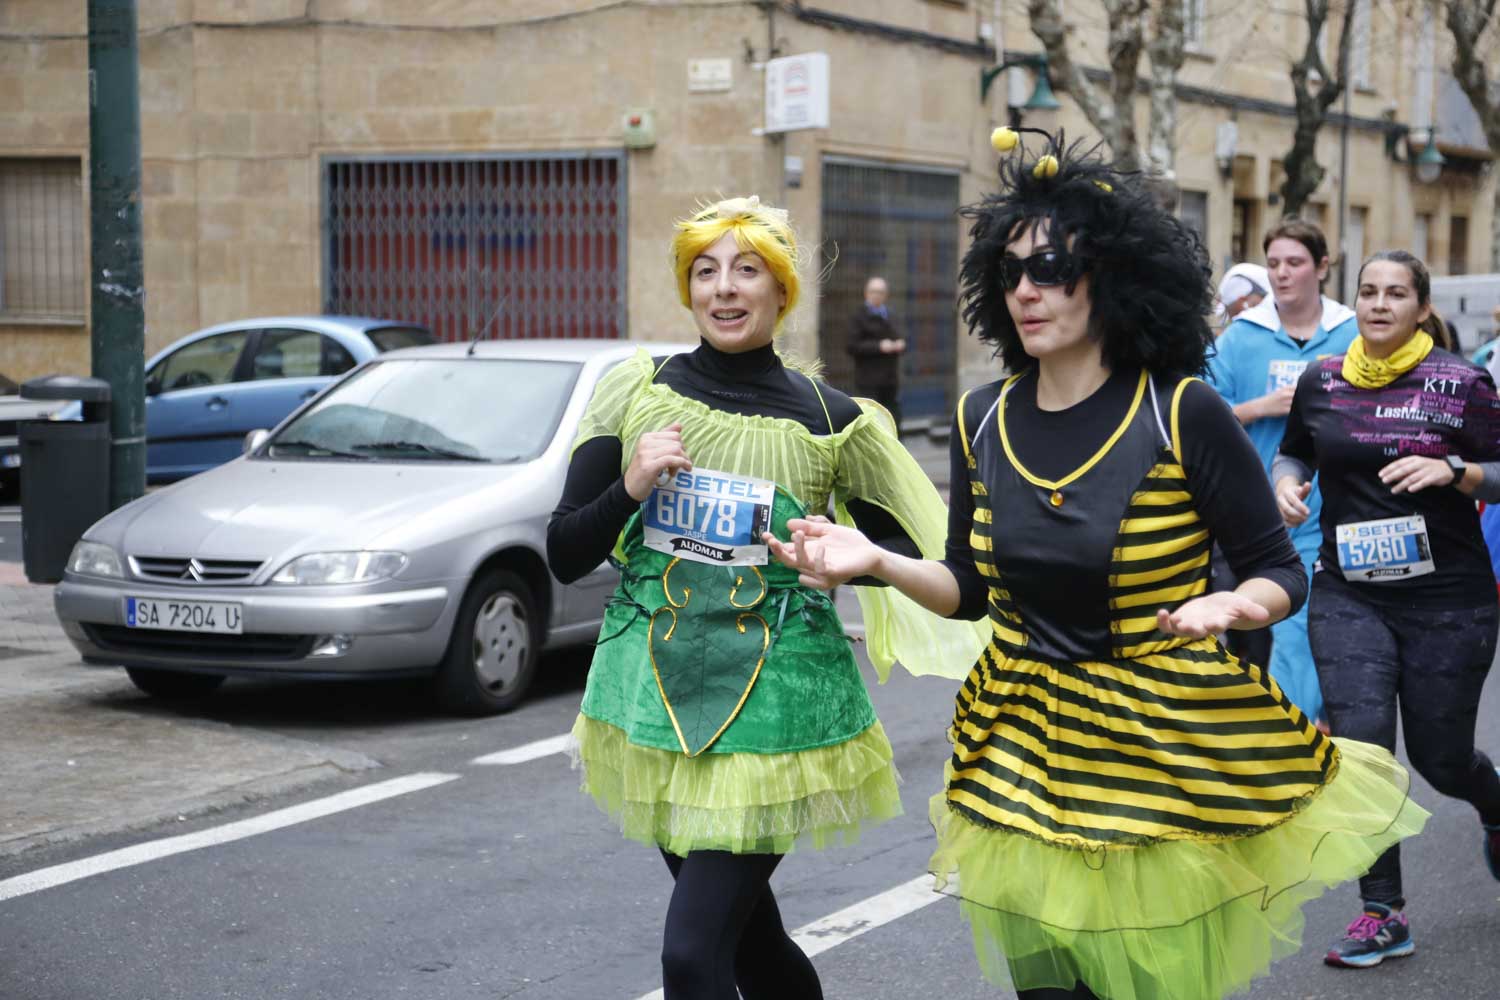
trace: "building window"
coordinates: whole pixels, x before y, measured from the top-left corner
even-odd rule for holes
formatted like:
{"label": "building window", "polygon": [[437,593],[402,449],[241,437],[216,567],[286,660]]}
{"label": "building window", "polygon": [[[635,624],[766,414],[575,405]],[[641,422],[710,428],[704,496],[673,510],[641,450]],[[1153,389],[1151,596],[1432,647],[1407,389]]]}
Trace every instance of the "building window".
{"label": "building window", "polygon": [[1428,263],[1429,245],[1432,216],[1428,214],[1418,214],[1414,223],[1412,243],[1412,254],[1425,263]]}
{"label": "building window", "polygon": [[1353,0],[1354,5],[1352,15],[1354,19],[1351,29],[1350,71],[1353,84],[1356,88],[1368,90],[1372,89],[1371,68],[1371,15],[1373,0]]}
{"label": "building window", "polygon": [[1233,205],[1231,244],[1232,263],[1251,261],[1256,237],[1254,230],[1255,204],[1252,200],[1236,199]]}
{"label": "building window", "polygon": [[1431,7],[1424,5],[1421,10],[1413,82],[1411,118],[1412,132],[1423,132],[1433,125],[1433,110],[1435,86],[1436,35],[1434,14]]}
{"label": "building window", "polygon": [[87,283],[81,173],[81,161],[77,158],[0,159],[0,317],[23,320],[56,320],[81,323],[85,317]]}
{"label": "building window", "polygon": [[597,153],[448,158],[329,159],[324,169],[325,309],[333,313],[368,315],[427,326],[441,340],[625,336],[625,161],[621,153]]}
{"label": "building window", "polygon": [[1208,198],[1205,192],[1181,190],[1179,196],[1178,215],[1183,223],[1198,234],[1199,238],[1206,248],[1208,242],[1207,224],[1208,206]]}
{"label": "building window", "polygon": [[1448,275],[1460,275],[1468,273],[1467,261],[1468,235],[1468,220],[1465,216],[1454,215],[1450,217]]}
{"label": "building window", "polygon": [[1341,264],[1341,273],[1343,280],[1343,301],[1347,304],[1353,304],[1356,296],[1358,272],[1365,255],[1366,232],[1368,227],[1368,208],[1361,206],[1351,206],[1346,222],[1347,228],[1344,241],[1344,258]]}
{"label": "building window", "polygon": [[1207,13],[1207,0],[1182,0],[1184,7],[1184,40],[1187,46],[1195,49],[1203,47],[1205,40]]}

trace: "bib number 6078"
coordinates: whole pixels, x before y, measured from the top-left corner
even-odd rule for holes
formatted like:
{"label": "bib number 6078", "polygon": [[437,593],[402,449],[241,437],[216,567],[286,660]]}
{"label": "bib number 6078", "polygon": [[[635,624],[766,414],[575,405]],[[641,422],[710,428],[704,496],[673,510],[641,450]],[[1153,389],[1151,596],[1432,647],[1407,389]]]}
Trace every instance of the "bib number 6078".
{"label": "bib number 6078", "polygon": [[656,490],[656,520],[661,527],[687,531],[709,533],[709,522],[714,521],[713,534],[722,537],[732,537],[736,528],[737,503],[730,500],[716,500],[711,497]]}

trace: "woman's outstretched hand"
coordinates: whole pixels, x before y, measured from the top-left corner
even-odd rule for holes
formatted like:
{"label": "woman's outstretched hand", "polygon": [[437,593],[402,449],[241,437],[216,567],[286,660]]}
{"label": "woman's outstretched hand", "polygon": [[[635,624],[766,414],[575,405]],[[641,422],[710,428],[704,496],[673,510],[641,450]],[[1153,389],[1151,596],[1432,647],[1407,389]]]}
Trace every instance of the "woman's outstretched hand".
{"label": "woman's outstretched hand", "polygon": [[762,538],[777,561],[799,572],[799,584],[821,590],[829,590],[853,578],[872,574],[879,564],[882,550],[856,529],[835,524],[820,516],[788,520],[787,526],[791,534],[791,542],[782,542],[769,532],[763,533]]}
{"label": "woman's outstretched hand", "polygon": [[1159,630],[1168,634],[1199,638],[1224,632],[1240,624],[1257,627],[1269,624],[1271,616],[1267,609],[1252,599],[1231,591],[1225,591],[1202,596],[1186,602],[1173,613],[1161,608],[1157,615],[1157,625]]}

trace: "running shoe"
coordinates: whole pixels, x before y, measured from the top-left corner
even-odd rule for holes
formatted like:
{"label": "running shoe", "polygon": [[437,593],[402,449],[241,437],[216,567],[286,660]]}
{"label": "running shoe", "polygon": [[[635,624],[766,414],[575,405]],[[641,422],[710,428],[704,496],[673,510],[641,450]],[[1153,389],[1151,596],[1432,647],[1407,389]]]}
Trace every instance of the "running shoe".
{"label": "running shoe", "polygon": [[1414,945],[1406,915],[1377,903],[1366,903],[1363,913],[1347,927],[1344,937],[1327,952],[1324,961],[1328,965],[1352,968],[1368,968],[1379,964],[1387,958],[1405,957],[1414,953]]}

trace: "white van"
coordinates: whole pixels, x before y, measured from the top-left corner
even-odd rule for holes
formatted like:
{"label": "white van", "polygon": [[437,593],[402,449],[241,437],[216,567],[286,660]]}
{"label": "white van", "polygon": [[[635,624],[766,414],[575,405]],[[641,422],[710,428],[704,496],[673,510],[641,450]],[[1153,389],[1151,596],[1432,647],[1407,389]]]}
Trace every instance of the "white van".
{"label": "white van", "polygon": [[1436,277],[1432,278],[1431,297],[1433,306],[1441,316],[1458,328],[1460,352],[1469,357],[1483,344],[1497,336],[1497,327],[1491,311],[1500,303],[1500,273]]}

